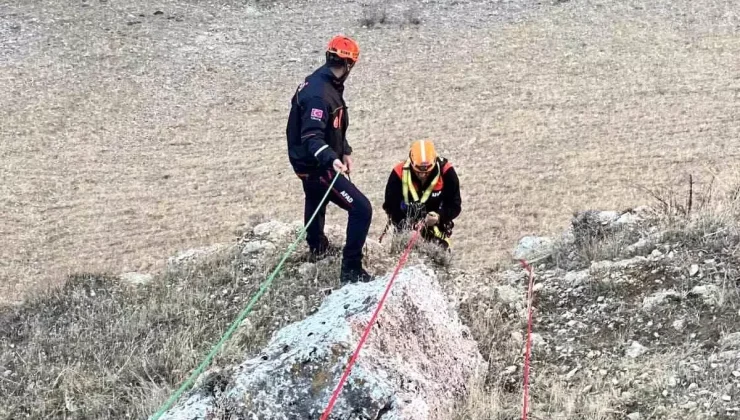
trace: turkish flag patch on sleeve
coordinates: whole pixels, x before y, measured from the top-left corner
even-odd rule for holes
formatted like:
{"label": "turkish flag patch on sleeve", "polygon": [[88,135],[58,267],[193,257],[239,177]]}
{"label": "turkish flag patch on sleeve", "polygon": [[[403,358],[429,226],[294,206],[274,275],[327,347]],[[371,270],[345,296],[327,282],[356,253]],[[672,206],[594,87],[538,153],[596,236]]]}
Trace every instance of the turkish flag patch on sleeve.
{"label": "turkish flag patch on sleeve", "polygon": [[318,120],[320,120],[319,121],[323,119],[323,110],[315,108],[312,108],[311,111],[311,119]]}

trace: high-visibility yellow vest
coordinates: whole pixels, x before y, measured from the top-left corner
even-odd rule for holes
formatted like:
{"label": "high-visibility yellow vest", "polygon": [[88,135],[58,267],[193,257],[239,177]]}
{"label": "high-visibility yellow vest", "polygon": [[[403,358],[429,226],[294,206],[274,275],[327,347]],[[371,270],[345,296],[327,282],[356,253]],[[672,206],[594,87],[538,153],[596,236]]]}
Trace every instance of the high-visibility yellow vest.
{"label": "high-visibility yellow vest", "polygon": [[441,175],[441,170],[438,170],[436,175],[425,191],[420,199],[415,187],[411,179],[411,160],[407,159],[403,167],[402,191],[404,203],[410,204],[408,197],[410,191],[414,202],[424,204],[429,198],[438,182]]}

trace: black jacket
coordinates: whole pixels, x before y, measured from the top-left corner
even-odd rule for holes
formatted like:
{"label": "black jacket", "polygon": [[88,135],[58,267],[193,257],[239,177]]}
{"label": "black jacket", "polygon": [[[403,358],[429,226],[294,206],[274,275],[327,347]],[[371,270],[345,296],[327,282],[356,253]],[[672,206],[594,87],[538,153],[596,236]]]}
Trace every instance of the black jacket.
{"label": "black jacket", "polygon": [[[398,163],[391,172],[385,188],[385,200],[383,204],[383,208],[390,218],[394,225],[399,226],[407,217],[413,222],[426,216],[428,212],[436,212],[440,215],[439,225],[443,230],[450,229],[454,226],[453,220],[461,214],[461,201],[459,179],[453,166],[445,158],[438,158],[435,170],[427,179],[423,185],[411,170],[411,179],[415,186],[420,198],[438,173],[442,173],[426,203],[403,203],[403,162]],[[410,191],[408,195],[409,201],[413,200]]]}
{"label": "black jacket", "polygon": [[296,173],[306,173],[320,169],[332,168],[332,162],[352,153],[352,149],[346,140],[346,132],[349,122],[347,107],[343,98],[344,85],[334,75],[328,67],[324,65],[305,78],[304,82],[298,87],[291,101],[291,106],[286,131],[289,160]]}

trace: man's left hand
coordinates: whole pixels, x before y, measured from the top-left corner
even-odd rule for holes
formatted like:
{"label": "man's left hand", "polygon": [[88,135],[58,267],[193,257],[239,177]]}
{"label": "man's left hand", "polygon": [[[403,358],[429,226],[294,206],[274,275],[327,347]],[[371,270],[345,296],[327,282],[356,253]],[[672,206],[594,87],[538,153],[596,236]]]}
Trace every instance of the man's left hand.
{"label": "man's left hand", "polygon": [[347,168],[347,172],[348,174],[352,172],[353,166],[353,160],[351,156],[349,155],[344,155],[342,159],[344,161],[343,162]]}

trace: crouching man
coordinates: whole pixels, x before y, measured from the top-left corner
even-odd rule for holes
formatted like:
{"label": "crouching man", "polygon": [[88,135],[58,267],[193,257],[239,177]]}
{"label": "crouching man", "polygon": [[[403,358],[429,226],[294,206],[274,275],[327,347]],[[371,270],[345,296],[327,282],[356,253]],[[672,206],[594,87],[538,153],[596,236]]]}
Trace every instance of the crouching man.
{"label": "crouching man", "polygon": [[438,156],[433,143],[427,139],[413,142],[407,160],[398,163],[393,169],[386,184],[383,207],[394,227],[398,230],[413,229],[419,221],[425,222],[421,232],[422,237],[428,241],[434,242],[449,250],[454,219],[461,213],[461,201],[458,176],[452,165],[447,159]]}

